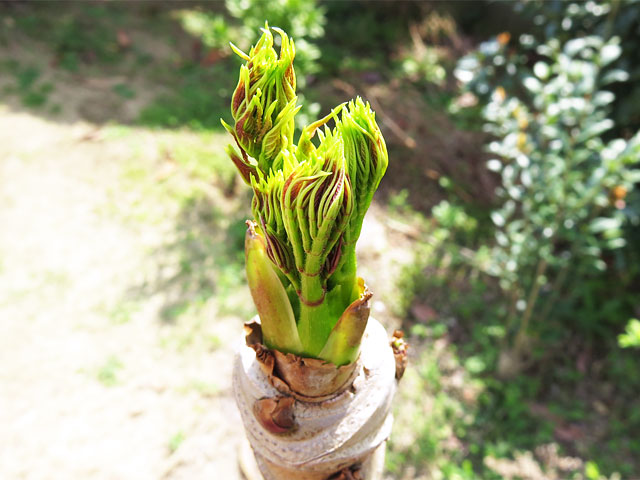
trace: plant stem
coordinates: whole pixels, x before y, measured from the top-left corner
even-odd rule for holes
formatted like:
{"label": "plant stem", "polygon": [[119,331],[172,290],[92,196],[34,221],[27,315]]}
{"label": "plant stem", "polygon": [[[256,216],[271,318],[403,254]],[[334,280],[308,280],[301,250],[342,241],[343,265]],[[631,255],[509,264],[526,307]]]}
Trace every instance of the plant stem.
{"label": "plant stem", "polygon": [[509,302],[509,308],[505,325],[505,333],[501,340],[502,350],[508,344],[509,334],[515,318],[516,312],[516,308],[519,295],[518,294],[518,285],[515,281],[510,291]]}
{"label": "plant stem", "polygon": [[543,319],[547,318],[560,293],[561,288],[566,280],[569,269],[569,263],[567,263],[561,270],[552,286],[552,292],[551,296],[545,304],[544,308],[541,313],[540,317]]}
{"label": "plant stem", "polygon": [[532,313],[539,294],[541,285],[538,280],[543,275],[548,265],[546,259],[540,259],[536,268],[536,271],[533,278],[533,284],[530,291],[525,312],[524,312],[520,326],[514,342],[514,346],[515,352],[519,353],[523,347]]}
{"label": "plant stem", "polygon": [[341,293],[341,303],[345,306],[341,309],[344,309],[356,299],[359,294],[357,290],[356,271],[357,262],[356,257],[355,247],[350,245],[346,245],[343,252],[339,267],[329,281],[329,289],[337,285],[341,285],[343,289]]}
{"label": "plant stem", "polygon": [[326,314],[325,301],[324,301],[326,293],[319,274],[309,274],[302,271],[301,278],[301,290],[298,295],[300,299],[300,316],[298,324],[299,335],[305,352],[310,355],[315,356],[319,353],[327,339],[333,325],[329,324],[330,320]]}
{"label": "plant stem", "polygon": [[298,333],[306,356],[317,357],[324,346],[331,331],[331,325],[324,320],[330,315],[325,302],[318,305],[308,305],[301,301],[300,306],[300,316],[298,324]]}

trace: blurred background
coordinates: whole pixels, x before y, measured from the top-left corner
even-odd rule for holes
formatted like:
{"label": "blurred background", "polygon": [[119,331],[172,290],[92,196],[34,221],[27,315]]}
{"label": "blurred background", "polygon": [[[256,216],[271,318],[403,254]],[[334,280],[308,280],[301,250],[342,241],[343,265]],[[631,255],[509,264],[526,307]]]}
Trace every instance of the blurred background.
{"label": "blurred background", "polygon": [[366,221],[359,247],[359,270],[375,293],[374,315],[390,329],[403,328],[411,345],[411,361],[395,404],[396,420],[387,455],[387,479],[640,479],[640,196],[634,184],[640,180],[640,3],[633,1],[531,1],[497,2],[238,0],[211,2],[34,2],[0,1],[0,477],[4,479],[238,479],[237,450],[243,433],[230,388],[231,361],[245,321],[255,314],[245,280],[243,242],[251,195],[222,150],[230,140],[219,119],[231,120],[229,105],[240,63],[227,45],[230,40],[245,50],[258,39],[265,19],[294,37],[303,125],[358,94],[371,103],[390,149],[390,166]]}

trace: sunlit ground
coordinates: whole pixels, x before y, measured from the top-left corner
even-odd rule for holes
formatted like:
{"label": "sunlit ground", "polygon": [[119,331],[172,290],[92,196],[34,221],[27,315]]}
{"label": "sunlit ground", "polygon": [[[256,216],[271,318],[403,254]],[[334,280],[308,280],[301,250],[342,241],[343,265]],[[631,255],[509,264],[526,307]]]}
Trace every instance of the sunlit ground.
{"label": "sunlit ground", "polygon": [[[196,209],[227,205],[208,184],[195,188],[196,181],[165,158],[167,142],[193,142],[193,137],[152,133],[136,128],[122,130],[79,122],[67,124],[47,121],[27,113],[13,111],[4,106],[0,120],[1,195],[0,230],[0,315],[3,333],[0,337],[1,443],[0,463],[4,478],[54,478],[106,478],[213,478],[223,470],[231,478],[237,478],[235,445],[240,437],[238,416],[230,396],[229,364],[248,294],[205,268],[213,261],[197,249],[211,253],[224,248],[209,245],[228,241],[223,232],[232,220],[212,218],[200,232]],[[195,140],[213,149],[218,137]],[[227,288],[222,306],[214,294]]]}

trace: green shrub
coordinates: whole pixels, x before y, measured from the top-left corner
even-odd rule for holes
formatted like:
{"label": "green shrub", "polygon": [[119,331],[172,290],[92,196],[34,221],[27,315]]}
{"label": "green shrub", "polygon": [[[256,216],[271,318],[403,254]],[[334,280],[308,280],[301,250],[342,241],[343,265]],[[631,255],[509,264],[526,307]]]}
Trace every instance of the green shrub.
{"label": "green shrub", "polygon": [[318,69],[316,62],[320,55],[319,47],[314,43],[324,35],[324,11],[315,1],[297,0],[225,0],[226,16],[210,11],[194,9],[184,10],[180,13],[181,22],[185,30],[199,37],[206,46],[213,48],[226,49],[230,41],[236,42],[241,49],[248,50],[255,33],[264,27],[264,22],[268,21],[270,25],[280,28],[288,33],[295,40],[297,53],[296,60],[297,69],[304,75],[316,73]]}
{"label": "green shrub", "polygon": [[619,53],[611,63],[610,68],[616,69],[609,79],[608,89],[615,93],[616,98],[611,107],[610,117],[615,123],[613,133],[627,137],[636,130],[640,124],[640,61],[640,52],[637,47],[637,40],[640,29],[640,11],[638,0],[593,2],[570,2],[559,0],[521,0],[512,4],[515,11],[528,26],[526,34],[516,38],[507,32],[481,44],[476,51],[462,59],[455,74],[466,84],[468,89],[481,99],[481,103],[486,103],[497,86],[501,86],[508,92],[521,98],[526,97],[527,93],[522,82],[528,71],[537,61],[536,46],[551,40],[565,44],[571,40],[592,36],[600,37],[604,41],[610,41],[614,35],[618,40]]}
{"label": "green shrub", "polygon": [[[488,168],[499,174],[501,182],[495,193],[500,205],[490,213],[496,229],[495,244],[484,260],[484,270],[497,278],[509,306],[507,324],[514,336],[513,347],[520,352],[529,345],[532,320],[548,321],[549,316],[558,317],[563,311],[562,301],[572,303],[563,309],[568,315],[581,316],[580,305],[575,302],[575,293],[588,288],[588,280],[607,268],[611,261],[608,252],[626,246],[622,228],[630,213],[623,199],[640,177],[640,172],[634,166],[640,157],[640,133],[628,141],[622,139],[604,140],[604,136],[615,124],[608,116],[615,95],[602,88],[625,75],[622,70],[609,68],[619,57],[621,50],[617,37],[605,42],[597,36],[588,36],[561,43],[555,39],[537,46],[531,37],[523,38],[518,49],[525,58],[534,53],[538,59],[530,68],[514,54],[513,69],[505,68],[517,93],[510,96],[502,85],[485,95],[490,99],[483,112],[486,131],[496,138],[487,149],[497,157],[488,161]],[[477,55],[461,61],[458,75],[479,92],[487,73]],[[507,42],[503,38],[481,46],[485,58],[500,58]],[[594,325],[579,325],[597,330],[597,322],[607,313],[620,314],[619,310],[608,312],[590,305],[581,305],[586,313],[592,313]]]}
{"label": "green shrub", "polygon": [[606,0],[602,1],[570,2],[559,0],[531,0],[517,2],[513,7],[525,18],[532,18],[537,27],[534,34],[539,41],[554,38],[562,42],[589,35],[596,35],[608,41],[614,35],[620,39],[621,54],[612,64],[628,73],[627,78],[631,81],[624,81],[624,76],[620,77],[618,82],[610,87],[616,95],[616,99],[612,106],[611,117],[615,122],[617,131],[622,133],[631,130],[636,130],[640,124],[640,82],[640,51],[637,47],[640,28],[640,2],[636,0]]}

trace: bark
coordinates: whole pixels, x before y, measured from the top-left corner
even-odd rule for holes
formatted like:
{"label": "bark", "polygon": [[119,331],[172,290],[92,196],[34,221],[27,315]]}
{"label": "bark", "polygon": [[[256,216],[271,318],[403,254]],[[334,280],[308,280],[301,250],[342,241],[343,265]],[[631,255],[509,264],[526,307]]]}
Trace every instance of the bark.
{"label": "bark", "polygon": [[[307,359],[268,350],[258,342],[255,327],[247,339],[248,346],[243,345],[236,356],[233,375],[233,389],[249,442],[255,454],[256,461],[265,480],[326,480],[330,478],[356,478],[375,480],[381,478],[384,445],[391,431],[392,417],[390,410],[396,387],[396,361],[385,330],[379,322],[370,317],[362,342],[360,356],[356,363],[339,368],[315,359]],[[304,381],[304,378],[314,378],[314,382]]]}

